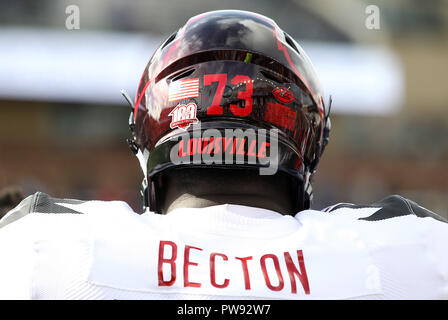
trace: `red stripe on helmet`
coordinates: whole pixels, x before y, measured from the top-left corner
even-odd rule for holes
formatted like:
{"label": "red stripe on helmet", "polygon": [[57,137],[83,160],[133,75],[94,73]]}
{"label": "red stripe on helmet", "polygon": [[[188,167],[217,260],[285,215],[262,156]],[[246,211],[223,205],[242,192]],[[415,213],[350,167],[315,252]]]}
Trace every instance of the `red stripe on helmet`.
{"label": "red stripe on helmet", "polygon": [[[307,88],[311,94],[315,102],[318,106],[322,103],[321,102],[317,97],[317,96],[311,86],[302,74],[298,71],[293,63],[291,58],[288,52],[287,47],[283,45],[283,44],[280,40],[277,34],[277,26],[274,26],[274,36],[276,37],[278,50],[282,51],[283,52],[288,63],[293,70]],[[319,110],[321,109],[320,107]]]}
{"label": "red stripe on helmet", "polygon": [[140,92],[137,97],[139,98],[137,99],[134,108],[135,106],[134,113],[134,122],[136,122],[137,118],[138,107],[139,107],[141,100],[144,95],[145,92],[150,84],[151,81],[149,79],[148,81]]}
{"label": "red stripe on helmet", "polygon": [[[251,12],[251,14],[260,18],[269,23],[273,28],[273,34],[277,41],[277,47],[279,51],[282,51],[287,61],[291,68],[307,88],[311,94],[313,99],[317,105],[322,119],[323,119],[323,108],[324,104],[320,101],[312,88],[308,82],[305,78],[297,69],[293,63],[291,58],[286,48],[281,41],[278,36],[277,30],[279,29],[275,21],[262,15],[255,13]],[[318,106],[322,106],[321,108]]]}
{"label": "red stripe on helmet", "polygon": [[180,38],[182,38],[188,25],[195,21],[196,21],[210,14],[210,12],[205,12],[189,19],[184,26],[180,29],[178,35],[177,33],[176,39],[173,44],[169,48],[167,53],[164,58],[162,66],[162,69],[166,66],[173,51],[177,49]]}

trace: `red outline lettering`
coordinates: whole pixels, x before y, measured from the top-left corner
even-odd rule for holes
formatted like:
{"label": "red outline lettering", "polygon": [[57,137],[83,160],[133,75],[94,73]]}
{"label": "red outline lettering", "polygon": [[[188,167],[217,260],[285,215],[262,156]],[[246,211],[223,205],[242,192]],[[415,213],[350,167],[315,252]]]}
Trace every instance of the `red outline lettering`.
{"label": "red outline lettering", "polygon": [[291,284],[291,293],[297,293],[296,283],[295,276],[297,276],[301,283],[304,290],[305,294],[310,294],[310,289],[304,262],[304,259],[302,250],[297,250],[298,261],[300,270],[300,272],[296,267],[289,253],[284,251],[284,255],[288,272],[290,278]]}
{"label": "red outline lettering", "polygon": [[227,262],[228,258],[226,255],[218,253],[212,253],[210,256],[210,274],[211,284],[215,287],[220,288],[224,288],[228,286],[230,280],[229,279],[225,279],[223,284],[218,284],[216,283],[215,270],[215,257],[218,256],[222,257],[225,262],[226,260]]}
{"label": "red outline lettering", "polygon": [[258,158],[265,158],[266,154],[265,152],[266,152],[268,146],[269,148],[270,144],[269,142],[263,142],[261,145],[257,155]]}
{"label": "red outline lettering", "polygon": [[[158,285],[161,286],[170,286],[174,284],[176,280],[176,266],[175,261],[177,257],[177,246],[174,242],[170,241],[160,241],[159,245],[158,264]],[[167,263],[171,265],[171,279],[168,281],[163,280],[163,263]],[[172,255],[170,259],[166,259],[163,257],[164,249],[165,245],[168,245],[172,247]]]}
{"label": "red outline lettering", "polygon": [[246,139],[244,138],[245,139],[240,140],[242,139],[236,139],[241,141],[239,145],[239,147],[237,153],[239,155],[244,155],[245,153],[244,148]]}
{"label": "red outline lettering", "polygon": [[202,249],[200,248],[195,247],[187,245],[185,246],[184,255],[184,268],[183,272],[184,278],[184,287],[201,287],[201,283],[190,282],[189,279],[189,272],[188,268],[190,265],[195,266],[199,265],[197,264],[199,263],[192,262],[191,263],[189,259],[191,249],[194,249],[202,251]]}
{"label": "red outline lettering", "polygon": [[253,85],[252,81],[250,77],[245,75],[237,75],[231,80],[231,84],[236,85],[242,83],[244,83],[246,87],[246,90],[238,92],[238,99],[244,99],[245,101],[244,107],[240,108],[237,104],[230,104],[230,109],[233,114],[239,116],[248,116],[252,111],[253,100],[252,99],[253,89]]}
{"label": "red outline lettering", "polygon": [[234,257],[237,259],[241,261],[242,263],[243,275],[244,273],[245,288],[246,290],[250,290],[251,289],[250,280],[247,264],[247,260],[252,260],[253,257],[251,256],[247,257],[242,257],[244,258]]}
{"label": "red outline lettering", "polygon": [[218,86],[213,99],[212,104],[211,106],[207,108],[207,114],[210,115],[222,115],[223,113],[223,108],[220,104],[222,99],[226,83],[227,83],[227,74],[206,74],[208,75],[204,75],[204,86],[209,85],[210,85],[214,82],[218,82]]}
{"label": "red outline lettering", "polygon": [[[260,259],[260,263],[262,268],[263,275],[267,286],[270,290],[275,291],[279,291],[283,289],[284,287],[284,282],[283,277],[281,273],[279,262],[279,261],[276,255],[272,254],[265,254],[267,255],[263,255]],[[273,286],[270,281],[267,271],[266,266],[266,260],[267,258],[271,258],[273,260],[275,269],[278,277],[279,279],[279,285],[277,286]]]}

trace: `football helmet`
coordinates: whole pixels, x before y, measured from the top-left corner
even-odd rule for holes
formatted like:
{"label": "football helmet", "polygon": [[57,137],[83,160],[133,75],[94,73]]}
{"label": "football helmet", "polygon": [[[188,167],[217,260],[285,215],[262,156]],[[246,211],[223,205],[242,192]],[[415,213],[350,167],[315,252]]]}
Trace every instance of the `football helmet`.
{"label": "football helmet", "polygon": [[[155,51],[143,72],[134,102],[124,93],[133,109],[129,120],[132,136],[128,143],[132,151],[137,155],[144,174],[142,189],[145,207],[159,213],[157,198],[158,191],[154,182],[157,175],[174,166],[190,167],[195,166],[248,169],[260,169],[273,165],[265,160],[269,157],[278,170],[295,178],[302,188],[297,198],[297,210],[309,208],[312,195],[311,180],[329,137],[330,127],[329,111],[325,106],[318,78],[310,60],[300,45],[277,25],[272,19],[256,13],[237,10],[218,10],[204,13],[190,18],[185,25],[168,37]],[[226,161],[206,161],[205,155],[210,156],[229,155]],[[252,142],[246,133],[250,131],[256,134]],[[235,131],[243,133],[243,137],[236,137]],[[231,139],[227,130],[233,130]],[[215,133],[206,137],[206,131]]]}

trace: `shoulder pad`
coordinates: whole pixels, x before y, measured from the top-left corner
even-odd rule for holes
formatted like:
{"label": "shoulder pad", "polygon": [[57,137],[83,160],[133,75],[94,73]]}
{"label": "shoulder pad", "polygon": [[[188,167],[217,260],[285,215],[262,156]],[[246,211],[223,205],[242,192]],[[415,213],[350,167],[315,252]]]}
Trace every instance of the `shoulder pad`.
{"label": "shoulder pad", "polygon": [[42,192],[38,192],[34,194],[27,197],[23,200],[13,209],[6,214],[0,221],[0,228],[25,216],[31,213],[37,212],[41,213],[50,214],[82,214],[82,213],[65,207],[58,204],[64,203],[71,204],[77,204],[85,202],[80,200],[54,198]]}
{"label": "shoulder pad", "polygon": [[347,203],[341,203],[329,208],[327,212],[331,212],[341,208],[350,208],[354,209],[369,208],[381,208],[369,217],[359,218],[359,220],[376,221],[407,215],[414,215],[421,218],[430,217],[442,222],[448,223],[448,220],[427,209],[420,206],[416,203],[399,195],[392,195],[369,205],[358,205]]}

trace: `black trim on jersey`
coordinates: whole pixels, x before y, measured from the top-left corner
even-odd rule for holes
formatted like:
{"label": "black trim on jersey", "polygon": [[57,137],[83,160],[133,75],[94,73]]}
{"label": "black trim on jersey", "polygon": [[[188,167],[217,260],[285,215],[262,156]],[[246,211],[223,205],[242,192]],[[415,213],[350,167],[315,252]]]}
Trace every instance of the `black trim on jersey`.
{"label": "black trim on jersey", "polygon": [[57,203],[68,204],[80,204],[86,201],[70,199],[64,199],[54,198],[42,192],[38,192],[36,195],[36,200],[35,200],[32,212],[36,212],[50,214],[82,214],[82,213],[57,204]]}
{"label": "black trim on jersey", "polygon": [[420,206],[416,203],[399,195],[391,195],[379,201],[368,205],[358,205],[347,203],[343,203],[336,205],[328,211],[331,212],[341,208],[350,208],[354,209],[365,208],[381,208],[369,217],[359,218],[359,220],[372,221],[376,221],[388,219],[401,216],[414,215],[421,218],[430,217],[442,222],[448,223],[448,220],[429,210]]}
{"label": "black trim on jersey", "polygon": [[83,213],[65,207],[56,203],[67,204],[79,204],[85,202],[85,201],[69,199],[62,199],[50,197],[49,195],[42,192],[38,192],[34,194],[27,197],[8,213],[0,220],[0,228],[1,228],[31,213],[37,212],[47,214],[81,214]]}

